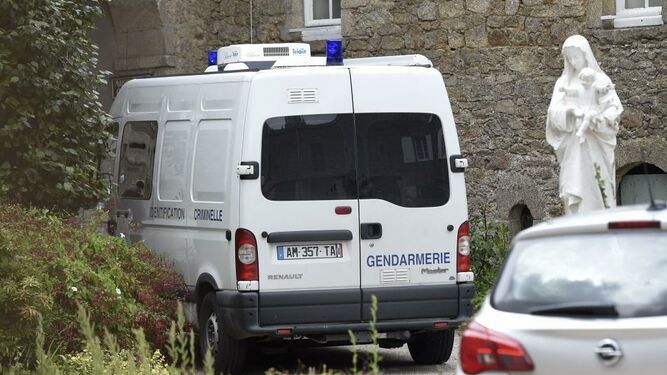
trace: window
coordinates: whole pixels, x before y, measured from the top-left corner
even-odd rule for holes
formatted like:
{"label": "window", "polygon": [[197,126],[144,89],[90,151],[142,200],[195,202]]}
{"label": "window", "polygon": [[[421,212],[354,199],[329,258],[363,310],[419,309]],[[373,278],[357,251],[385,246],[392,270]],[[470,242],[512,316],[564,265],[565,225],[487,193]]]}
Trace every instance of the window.
{"label": "window", "polygon": [[618,197],[617,201],[619,205],[649,204],[652,193],[654,200],[664,201],[667,200],[667,174],[660,168],[652,164],[646,163],[642,163],[629,170],[621,179],[618,190]]}
{"label": "window", "polygon": [[175,201],[182,201],[184,196],[186,172],[186,159],[190,125],[190,121],[168,121],[165,125],[162,140],[160,158],[158,185],[158,196],[160,200]]}
{"label": "window", "polygon": [[667,252],[658,251],[667,248],[667,235],[664,231],[644,229],[640,231],[623,230],[592,234],[562,234],[557,236],[520,241],[513,247],[492,295],[492,304],[499,310],[517,313],[529,313],[536,309],[562,304],[613,305],[621,318],[651,316],[663,316],[667,314],[667,275],[664,271],[664,266],[667,262]]}
{"label": "window", "polygon": [[355,115],[349,114],[333,114],[280,117],[267,120],[264,124],[262,146],[261,183],[263,195],[270,200],[380,199],[405,207],[431,207],[444,205],[449,199],[448,164],[446,158],[436,157],[445,154],[441,122],[437,116],[430,114],[406,113],[368,113]]}
{"label": "window", "polygon": [[356,115],[359,162],[358,173],[360,199],[382,199],[403,207],[431,207],[444,205],[449,199],[448,164],[446,158],[434,157],[438,155],[446,155],[441,123],[438,117],[431,114],[409,113],[370,113]]}
{"label": "window", "polygon": [[261,176],[261,185],[264,196],[271,200],[320,200],[357,199],[354,148],[354,128],[352,114],[324,114],[315,115],[280,117],[270,119],[265,122],[263,130]]}
{"label": "window", "polygon": [[192,195],[194,201],[205,202],[223,202],[225,197],[223,193],[228,181],[228,162],[218,162],[221,160],[229,160],[229,155],[231,120],[204,120],[200,123],[196,140],[193,172]]}
{"label": "window", "polygon": [[620,28],[625,27],[647,26],[662,25],[663,22],[661,14],[662,10],[662,2],[665,0],[616,0],[616,16],[604,17],[602,18],[610,18],[614,20],[614,27]]}
{"label": "window", "polygon": [[120,155],[118,182],[119,191],[122,198],[135,199],[141,199],[145,200],[150,199],[152,191],[152,185],[153,167],[157,134],[157,122],[153,121],[143,121],[139,122],[126,122],[123,132]]}
{"label": "window", "polygon": [[305,26],[309,27],[312,26],[316,26],[335,25],[340,24],[341,12],[340,0],[304,0],[304,4]]}

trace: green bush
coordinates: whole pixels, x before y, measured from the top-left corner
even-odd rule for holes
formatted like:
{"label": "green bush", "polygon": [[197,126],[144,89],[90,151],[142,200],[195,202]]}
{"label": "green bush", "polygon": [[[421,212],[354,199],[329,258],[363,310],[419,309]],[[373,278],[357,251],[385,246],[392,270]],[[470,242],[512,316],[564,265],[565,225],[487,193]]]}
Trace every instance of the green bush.
{"label": "green bush", "polygon": [[0,5],[0,192],[16,202],[72,212],[81,207],[89,207],[105,194],[104,185],[96,171],[98,161],[105,149],[104,142],[110,138],[105,126],[109,122],[103,111],[97,90],[105,83],[103,73],[97,70],[97,48],[87,35],[102,12],[98,0],[1,0]]}
{"label": "green bush", "polygon": [[77,320],[78,305],[90,312],[91,321],[98,327],[103,327],[115,335],[122,348],[134,342],[133,328],[144,328],[147,340],[157,348],[163,348],[168,338],[169,325],[175,315],[177,301],[186,292],[184,281],[169,265],[144,246],[128,247],[123,239],[94,233],[94,224],[87,228],[81,228],[66,221],[45,210],[25,209],[17,205],[0,203],[0,317],[0,365],[20,361],[29,363],[35,359],[34,336],[41,316],[47,346],[58,353],[65,353],[80,349],[81,343]]}
{"label": "green bush", "polygon": [[[40,323],[37,327],[35,332],[36,362],[34,367],[19,362],[4,368],[0,363],[0,373],[10,375],[52,374],[69,375],[95,375],[99,374],[120,375],[165,375],[192,374],[198,372],[194,358],[195,337],[191,330],[187,333],[182,309],[179,305],[177,322],[172,320],[167,348],[171,360],[169,362],[161,351],[152,349],[146,340],[142,329],[133,330],[135,337],[134,341],[130,348],[122,349],[118,346],[116,336],[105,331],[103,338],[98,336],[90,320],[89,314],[80,306],[78,313],[78,322],[83,342],[83,349],[77,352],[59,355],[44,347],[44,334]],[[203,372],[207,375],[213,375],[213,360],[209,352],[203,360]]]}
{"label": "green bush", "polygon": [[471,257],[471,267],[475,277],[474,281],[476,293],[473,303],[476,311],[478,310],[487,294],[494,284],[496,280],[497,273],[502,265],[509,251],[509,229],[507,225],[489,221],[486,208],[482,207],[478,215],[472,215],[470,220],[471,244],[472,248]]}

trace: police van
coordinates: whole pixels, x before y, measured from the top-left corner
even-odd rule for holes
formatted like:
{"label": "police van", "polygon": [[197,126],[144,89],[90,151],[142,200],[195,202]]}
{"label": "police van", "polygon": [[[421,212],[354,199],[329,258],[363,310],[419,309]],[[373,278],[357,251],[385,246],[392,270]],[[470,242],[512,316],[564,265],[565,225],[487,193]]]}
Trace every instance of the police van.
{"label": "police van", "polygon": [[[368,342],[372,295],[377,298],[377,326],[382,347],[400,347],[406,343],[416,363],[433,364],[445,362],[451,353],[455,327],[471,315],[473,292],[464,173],[468,161],[461,156],[455,125],[443,79],[427,58],[417,55],[342,60],[341,56],[311,57],[309,44],[258,44],[221,47],[206,73],[131,80],[122,87],[110,111],[120,128],[115,171],[117,190],[110,223],[114,232],[133,242],[143,242],[171,261],[189,285],[189,316],[198,329],[200,350],[213,352],[217,371],[236,373],[242,371],[250,343],[292,342],[337,345],[349,343],[348,329],[357,336],[357,342]],[[341,49],[335,43],[327,50]]]}

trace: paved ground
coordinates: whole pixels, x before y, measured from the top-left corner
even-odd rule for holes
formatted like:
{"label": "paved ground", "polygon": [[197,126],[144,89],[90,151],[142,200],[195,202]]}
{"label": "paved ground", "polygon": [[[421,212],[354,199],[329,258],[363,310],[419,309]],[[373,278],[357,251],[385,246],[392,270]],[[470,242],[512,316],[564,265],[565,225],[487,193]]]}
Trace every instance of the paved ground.
{"label": "paved ground", "polygon": [[[313,367],[320,370],[325,363],[328,368],[339,370],[347,370],[351,368],[352,360],[352,346],[342,347],[314,348],[295,348],[282,353],[261,353],[250,357],[246,374],[258,375],[263,374],[271,368],[292,373],[302,372],[307,373],[308,368]],[[454,374],[458,358],[459,344],[460,338],[456,335],[453,352],[449,361],[443,365],[431,366],[418,366],[413,363],[406,345],[397,349],[379,349],[379,353],[383,358],[380,364],[382,374]],[[363,356],[369,353],[373,346],[367,345],[359,346],[360,364],[364,361]]]}

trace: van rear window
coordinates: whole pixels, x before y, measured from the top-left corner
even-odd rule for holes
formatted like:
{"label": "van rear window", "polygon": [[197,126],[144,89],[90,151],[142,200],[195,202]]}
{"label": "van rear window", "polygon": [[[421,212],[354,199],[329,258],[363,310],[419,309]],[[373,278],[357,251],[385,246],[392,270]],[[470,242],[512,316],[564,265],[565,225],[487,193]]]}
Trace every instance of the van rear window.
{"label": "van rear window", "polygon": [[262,191],[265,197],[271,200],[322,200],[353,199],[357,198],[354,150],[354,128],[352,114],[323,114],[316,115],[293,116],[272,118],[266,121],[263,129],[261,179]]}
{"label": "van rear window", "polygon": [[449,198],[448,166],[441,123],[437,115],[417,113],[367,113],[355,115],[359,158],[358,169],[359,193],[360,199],[382,199],[403,207],[431,207],[444,205]]}
{"label": "van rear window", "polygon": [[380,199],[405,207],[431,207],[444,205],[449,198],[448,166],[441,123],[437,115],[416,113],[366,113],[362,114],[331,114],[279,117],[267,120],[263,127],[261,182],[263,195],[270,200]]}

